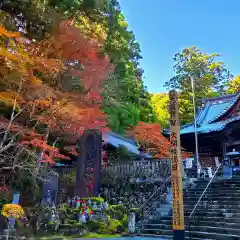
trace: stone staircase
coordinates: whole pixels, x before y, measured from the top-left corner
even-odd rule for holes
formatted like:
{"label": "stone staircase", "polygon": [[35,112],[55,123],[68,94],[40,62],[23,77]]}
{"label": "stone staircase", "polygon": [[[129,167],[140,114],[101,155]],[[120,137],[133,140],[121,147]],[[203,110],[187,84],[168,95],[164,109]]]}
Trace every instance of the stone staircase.
{"label": "stone staircase", "polygon": [[[240,240],[240,177],[233,177],[232,179],[224,180],[220,178],[217,178],[212,181],[191,218],[189,221],[189,217],[193,209],[210,180],[199,180],[195,182],[196,186],[185,190],[184,195],[185,233],[186,239],[199,240]],[[160,238],[173,239],[172,232],[172,210],[169,204],[161,204],[161,206],[154,209],[142,225],[140,231],[140,235],[145,236],[156,236]]]}

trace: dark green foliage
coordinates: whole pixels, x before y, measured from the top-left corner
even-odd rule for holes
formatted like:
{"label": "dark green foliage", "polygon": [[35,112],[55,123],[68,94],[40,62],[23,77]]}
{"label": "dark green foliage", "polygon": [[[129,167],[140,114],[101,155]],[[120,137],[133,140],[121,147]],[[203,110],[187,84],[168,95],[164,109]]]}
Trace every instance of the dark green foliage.
{"label": "dark green foliage", "polygon": [[192,89],[191,78],[194,80],[194,86],[195,90],[196,102],[197,107],[199,107],[201,99],[207,98],[214,97],[225,94],[227,82],[231,79],[232,75],[230,73],[226,68],[223,62],[217,61],[219,55],[215,53],[211,54],[206,54],[196,47],[191,47],[183,50],[182,52],[175,54],[174,59],[174,68],[176,75],[164,84],[168,90],[173,89],[179,91],[179,99],[180,119],[182,124],[192,121],[193,117]]}
{"label": "dark green foliage", "polygon": [[90,232],[94,232],[104,234],[108,234],[121,233],[125,231],[125,230],[121,221],[114,219],[110,219],[109,218],[108,223],[107,225],[106,222],[100,221],[91,221],[87,222],[87,227]]}
{"label": "dark green foliage", "polygon": [[56,25],[56,21],[60,20],[53,9],[49,8],[46,4],[47,1],[37,0],[2,0],[1,9],[3,11],[1,14],[2,21],[4,25],[8,27],[12,30],[16,30],[19,28],[21,28],[25,34],[27,36],[31,39],[41,39],[48,35],[53,29]]}
{"label": "dark green foliage", "polygon": [[[66,204],[58,208],[59,213],[62,213],[65,218],[63,222],[61,217],[60,233],[61,232],[65,234],[70,234],[73,230],[80,229],[78,230],[85,229],[89,232],[103,234],[108,234],[121,233],[125,231],[128,225],[128,210],[121,205],[111,205],[107,211],[106,209],[105,215],[107,219],[103,218],[102,220],[88,220],[86,224],[79,223],[77,220],[74,220],[74,213],[80,213],[80,209],[72,208]],[[90,201],[98,203],[105,201],[101,198],[94,197]],[[49,222],[48,221],[49,229],[53,229],[54,223]],[[80,199],[83,200],[85,199]]]}
{"label": "dark green foliage", "polygon": [[9,184],[10,189],[11,189],[22,192],[21,193],[21,200],[23,205],[25,206],[29,204],[33,205],[41,200],[42,195],[42,191],[41,189],[42,185],[42,181],[38,179],[36,179],[27,171],[18,171],[15,176],[12,176],[12,178]]}
{"label": "dark green foliage", "polygon": [[87,227],[90,232],[99,232],[100,229],[104,230],[102,229],[106,228],[106,224],[105,222],[97,221],[88,221],[87,223]]}
{"label": "dark green foliage", "polygon": [[139,60],[142,58],[140,48],[132,31],[128,31],[128,26],[124,19],[118,4],[117,1],[109,1],[109,31],[104,46],[105,51],[108,55],[115,66],[115,70],[105,87],[105,111],[109,117],[109,124],[112,129],[117,132],[122,133],[128,128],[131,127],[136,126],[139,121],[153,122],[155,120],[153,110],[150,104],[150,97],[146,89],[143,84],[142,78],[143,70],[139,68]]}
{"label": "dark green foliage", "polygon": [[[136,40],[133,32],[128,30],[128,26],[120,9],[118,1],[114,0],[51,0],[47,1],[41,0],[2,0],[0,20],[8,29],[16,30],[20,27],[28,38],[32,39],[41,40],[52,34],[60,21],[66,19],[75,19],[76,25],[81,24],[80,16],[84,15],[93,23],[100,24],[107,36],[104,42],[103,53],[109,56],[113,64],[115,69],[106,86],[103,95],[105,96],[104,109],[109,118],[109,125],[112,130],[120,133],[124,133],[126,129],[136,126],[139,121],[154,122],[155,118],[153,110],[150,104],[150,97],[146,89],[143,84],[142,78],[143,70],[139,68],[139,60],[142,58],[139,44]],[[69,79],[67,86],[61,86],[67,89],[70,87],[75,92],[83,91],[82,86],[76,83],[79,79],[74,80],[65,72],[61,77],[66,84],[66,79]]]}
{"label": "dark green foliage", "polygon": [[[1,15],[2,22],[13,30],[15,30],[20,27],[22,28],[26,35],[31,39],[38,39],[40,40],[50,35],[56,26],[57,28],[59,21],[65,19],[71,19],[77,17],[82,10],[90,15],[98,14],[101,9],[106,1],[90,0],[51,0],[47,1],[43,0],[1,0],[1,10],[3,11]],[[9,15],[8,17],[3,13],[8,13]]]}

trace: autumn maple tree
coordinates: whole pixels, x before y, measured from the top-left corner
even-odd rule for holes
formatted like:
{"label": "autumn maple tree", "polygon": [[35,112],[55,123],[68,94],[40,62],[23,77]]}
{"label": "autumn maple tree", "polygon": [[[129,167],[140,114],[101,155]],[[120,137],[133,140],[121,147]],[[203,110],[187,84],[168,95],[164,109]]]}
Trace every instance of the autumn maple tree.
{"label": "autumn maple tree", "polygon": [[[170,143],[168,139],[162,135],[161,125],[154,123],[150,123],[140,122],[138,126],[128,132],[128,133],[131,137],[135,137],[144,151],[152,155],[153,157],[158,158],[169,157],[169,151]],[[181,151],[182,157],[183,159],[187,157],[191,156],[191,153],[187,153],[183,148]]]}
{"label": "autumn maple tree", "polygon": [[141,145],[144,146],[144,150],[149,153],[153,155],[157,158],[166,157],[168,156],[168,154],[170,143],[167,138],[164,137],[161,132],[161,128],[159,124],[154,124],[150,123],[140,122],[138,126],[136,126],[133,130],[129,131],[129,135],[134,136]]}
{"label": "autumn maple tree", "polygon": [[[68,143],[74,143],[79,137],[85,129],[92,128],[96,128],[106,132],[106,118],[102,110],[103,97],[101,96],[102,88],[102,82],[109,77],[107,76],[113,69],[107,56],[101,55],[101,47],[96,40],[90,40],[80,34],[79,30],[69,20],[60,24],[58,32],[50,40],[50,49],[44,49],[43,52],[46,56],[60,57],[64,63],[65,68],[54,82],[49,84],[55,95],[55,102],[51,104],[51,117],[56,117],[54,123],[58,122],[58,130],[56,126],[51,126],[52,131],[61,132],[61,134]],[[47,121],[46,116],[45,116],[40,120],[44,123],[51,124],[52,120]],[[58,49],[58,51],[51,52],[51,49]]]}
{"label": "autumn maple tree", "polygon": [[[29,47],[29,42],[21,37],[19,33],[13,33],[0,26],[0,35],[1,39],[0,54],[1,67],[0,70],[0,80],[1,90],[0,94],[3,105],[5,100],[7,100],[10,107],[9,112],[6,117],[2,117],[0,122],[1,130],[1,143],[0,143],[2,155],[1,156],[1,169],[19,169],[23,168],[31,172],[32,166],[30,167],[29,163],[20,165],[17,156],[23,158],[22,154],[26,155],[27,149],[23,145],[30,145],[36,148],[41,153],[42,157],[41,162],[47,159],[49,160],[51,156],[57,155],[57,150],[52,148],[51,153],[45,149],[49,149],[47,142],[40,142],[44,137],[36,132],[32,122],[28,123],[31,119],[37,125],[36,119],[31,118],[31,116],[25,116],[29,112],[28,105],[31,98],[35,99],[34,94],[38,96],[38,98],[41,98],[37,89],[42,88],[42,83],[35,73],[37,71],[44,73],[48,72],[50,75],[54,76],[61,70],[60,65],[60,61],[53,59],[46,59],[46,63],[41,56],[35,56],[34,52]],[[32,91],[33,89],[37,91],[34,93]],[[27,137],[28,144],[27,143],[25,137]]]}
{"label": "autumn maple tree", "polygon": [[[1,155],[0,169],[15,172],[21,170],[26,171],[35,177],[43,178],[41,174],[45,171],[48,164],[55,165],[56,161],[62,159],[70,159],[69,156],[77,154],[75,144],[85,129],[96,128],[104,132],[108,130],[106,126],[107,120],[102,110],[102,104],[103,98],[101,94],[103,80],[107,79],[108,75],[113,69],[107,56],[101,55],[101,47],[96,40],[91,40],[84,37],[70,21],[61,23],[58,30],[48,39],[37,43],[21,37],[20,33],[9,32],[4,27],[0,26],[0,59],[1,63],[0,72],[0,104],[5,111],[1,111],[2,117],[0,121],[1,130],[0,135]],[[60,149],[55,146],[56,142],[60,142],[65,155],[60,153]]]}

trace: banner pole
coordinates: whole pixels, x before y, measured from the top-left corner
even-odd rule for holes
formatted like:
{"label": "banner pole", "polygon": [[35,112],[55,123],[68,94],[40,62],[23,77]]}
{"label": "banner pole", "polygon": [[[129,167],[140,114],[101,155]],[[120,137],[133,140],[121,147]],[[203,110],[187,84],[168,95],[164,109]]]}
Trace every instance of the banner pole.
{"label": "banner pole", "polygon": [[172,214],[173,224],[173,232],[174,240],[185,240],[184,213],[183,195],[182,186],[182,166],[181,155],[180,132],[179,114],[178,105],[178,96],[176,91],[173,90],[169,92],[169,98],[170,104],[169,102],[170,124],[170,157],[171,161],[172,191],[172,208],[173,216]]}

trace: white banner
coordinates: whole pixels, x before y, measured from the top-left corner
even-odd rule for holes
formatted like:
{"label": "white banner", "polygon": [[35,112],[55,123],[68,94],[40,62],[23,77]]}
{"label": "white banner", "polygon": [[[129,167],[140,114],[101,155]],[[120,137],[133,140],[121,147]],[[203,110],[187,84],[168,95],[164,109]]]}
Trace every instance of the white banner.
{"label": "white banner", "polygon": [[194,158],[187,158],[185,159],[186,167],[187,169],[192,168],[192,167],[193,163],[192,165],[193,159]]}
{"label": "white banner", "polygon": [[218,157],[214,157],[215,161],[215,164],[217,168],[220,164]]}

